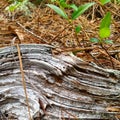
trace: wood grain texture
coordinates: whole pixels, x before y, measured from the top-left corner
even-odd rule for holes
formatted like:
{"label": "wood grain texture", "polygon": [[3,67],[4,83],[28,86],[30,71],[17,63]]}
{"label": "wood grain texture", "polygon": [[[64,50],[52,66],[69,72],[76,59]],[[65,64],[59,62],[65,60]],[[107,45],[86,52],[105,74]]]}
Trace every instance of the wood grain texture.
{"label": "wood grain texture", "polygon": [[[20,45],[20,50],[22,58],[23,67],[26,83],[27,91],[29,102],[31,114],[34,120],[59,120],[64,119],[68,120],[89,119],[96,119],[94,120],[101,119],[116,120],[116,116],[120,114],[120,71],[101,68],[94,64],[85,62],[72,55],[62,54],[57,56],[53,56],[51,51],[52,47],[47,45],[40,45],[33,44],[29,45]],[[15,119],[22,120],[28,120],[28,112],[26,102],[25,95],[21,80],[20,66],[19,63],[18,52],[16,46],[10,46],[12,47],[1,48],[0,51],[0,110],[3,114],[7,114],[8,119],[17,120]]]}

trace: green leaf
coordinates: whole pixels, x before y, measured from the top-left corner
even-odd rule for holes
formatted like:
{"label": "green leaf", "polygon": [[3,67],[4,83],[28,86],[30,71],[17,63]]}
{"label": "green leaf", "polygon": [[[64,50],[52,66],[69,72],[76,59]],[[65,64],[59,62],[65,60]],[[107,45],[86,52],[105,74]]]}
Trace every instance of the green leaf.
{"label": "green leaf", "polygon": [[67,15],[63,10],[56,6],[52,4],[48,4],[46,5],[55,11],[55,12],[61,16],[66,19],[68,19],[68,16]]}
{"label": "green leaf", "polygon": [[91,38],[90,41],[95,43],[99,43],[99,39],[95,38]]}
{"label": "green leaf", "polygon": [[60,6],[62,6],[64,8],[69,8],[69,6],[66,2],[65,0],[60,0],[59,4],[60,2]]}
{"label": "green leaf", "polygon": [[109,2],[111,2],[111,0],[100,0],[101,4],[103,5]]}
{"label": "green leaf", "polygon": [[8,10],[11,12],[15,11],[15,10],[17,7],[17,5],[12,5],[8,7]]}
{"label": "green leaf", "polygon": [[111,32],[109,28],[105,27],[101,29],[100,28],[99,34],[100,38],[105,39],[103,38],[108,38],[110,36]]}
{"label": "green leaf", "polygon": [[81,26],[79,25],[75,28],[75,32],[78,33],[81,31]]}
{"label": "green leaf", "polygon": [[14,3],[7,7],[6,8],[5,10],[9,10],[11,12],[15,11],[22,3],[23,2],[17,2],[15,1]]}
{"label": "green leaf", "polygon": [[83,5],[79,6],[78,10],[73,12],[72,16],[72,20],[76,19],[77,18],[82,14],[90,7],[96,3],[92,2],[91,3],[87,3]]}
{"label": "green leaf", "polygon": [[111,14],[112,13],[108,12],[107,13],[102,20],[100,24],[100,29],[105,28],[103,27],[107,28],[105,27],[109,28],[111,23]]}
{"label": "green leaf", "polygon": [[113,44],[113,41],[111,40],[104,40],[104,43],[109,44]]}
{"label": "green leaf", "polygon": [[76,11],[78,10],[78,8],[75,4],[71,4],[69,7]]}
{"label": "green leaf", "polygon": [[99,33],[100,38],[103,38],[101,39],[109,37],[111,33],[110,29],[111,19],[111,14],[112,13],[108,12],[107,13],[102,20],[100,24],[100,28]]}

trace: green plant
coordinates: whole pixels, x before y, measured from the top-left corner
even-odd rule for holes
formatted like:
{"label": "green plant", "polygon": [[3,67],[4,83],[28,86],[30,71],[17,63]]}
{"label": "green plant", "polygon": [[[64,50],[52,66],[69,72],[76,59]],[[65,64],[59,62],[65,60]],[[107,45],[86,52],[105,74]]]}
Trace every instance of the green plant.
{"label": "green plant", "polygon": [[103,43],[109,44],[113,44],[112,40],[106,39],[110,37],[111,33],[110,24],[111,26],[111,14],[109,11],[104,17],[101,22],[100,24],[99,33],[99,38],[91,38],[90,40],[91,42],[95,42],[101,44],[105,44]]}
{"label": "green plant", "polygon": [[91,38],[90,41],[93,42],[98,43],[101,47],[107,54],[109,56],[113,69],[114,67],[114,65],[112,61],[112,57],[110,55],[108,51],[104,46],[104,44],[113,44],[113,41],[108,39],[110,37],[111,33],[110,24],[111,26],[111,13],[109,12],[108,11],[102,20],[100,24],[99,33],[99,38]]}
{"label": "green plant", "polygon": [[[55,11],[55,12],[64,18],[71,21],[71,20],[75,20],[77,18],[82,14],[90,7],[95,4],[94,2],[88,3],[85,4],[78,7],[74,4],[67,4],[65,0],[55,0],[53,1],[57,1],[57,2],[59,5],[59,7],[53,4],[48,4],[46,5]],[[65,8],[72,8],[73,10],[72,14],[71,15],[70,17],[67,13],[66,15]]]}
{"label": "green plant", "polygon": [[22,11],[26,14],[24,15],[28,15],[30,12],[29,8],[31,8],[32,7],[33,9],[33,4],[28,1],[30,0],[10,0],[10,2],[13,2],[8,6],[7,6],[5,10],[6,10],[12,13],[16,11]]}
{"label": "green plant", "polygon": [[[47,4],[47,6],[54,10],[54,11],[65,19],[69,22],[69,25],[72,25],[74,29],[75,31],[76,35],[75,33],[76,37],[77,35],[81,30],[81,25],[78,25],[74,28],[73,20],[74,21],[76,19],[87,10],[87,9],[95,4],[94,2],[88,3],[85,4],[77,7],[75,4],[67,4],[66,0],[52,0],[50,1],[54,3],[52,4]],[[72,11],[73,11],[70,15],[66,13],[66,9],[72,9]]]}

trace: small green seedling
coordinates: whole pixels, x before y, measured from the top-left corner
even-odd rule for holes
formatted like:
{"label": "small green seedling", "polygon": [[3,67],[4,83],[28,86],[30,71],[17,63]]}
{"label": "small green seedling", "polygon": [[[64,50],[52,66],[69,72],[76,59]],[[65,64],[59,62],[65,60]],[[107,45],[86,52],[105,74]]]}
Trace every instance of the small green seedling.
{"label": "small green seedling", "polygon": [[52,8],[55,12],[61,16],[66,19],[68,19],[68,15],[60,8],[55,5],[51,4],[47,4],[48,7]]}
{"label": "small green seedling", "polygon": [[15,11],[17,8],[21,6],[23,2],[19,1],[15,0],[17,1],[14,1],[11,5],[7,6],[5,10],[9,10],[11,12]]}
{"label": "small green seedling", "polygon": [[[87,9],[95,4],[94,2],[88,3],[85,4],[78,7],[74,4],[68,4],[67,5],[66,0],[52,0],[53,2],[57,2],[59,6],[59,7],[56,5],[52,4],[48,4],[46,5],[55,11],[55,12],[70,22],[70,24],[71,24],[73,20],[77,19],[80,15],[84,13]],[[73,9],[73,11],[71,15],[70,16],[65,12],[65,8],[69,9]],[[75,32],[77,33],[80,32],[81,28],[79,25],[75,28]]]}
{"label": "small green seedling", "polygon": [[[90,7],[95,4],[94,2],[88,3],[85,4],[78,7],[74,4],[72,4],[70,5],[65,2],[65,0],[60,0],[59,3],[59,7],[53,4],[48,4],[46,5],[55,11],[55,12],[61,16],[66,19],[74,20],[80,16],[82,14]],[[70,19],[68,16],[65,11],[65,8],[72,8],[73,10],[73,12],[71,16],[70,15]]]}
{"label": "small green seedling", "polygon": [[77,18],[87,10],[87,9],[95,4],[94,2],[90,2],[92,3],[87,3],[78,7],[76,10],[74,8],[74,12],[72,14],[71,19],[74,20]]}
{"label": "small green seedling", "polygon": [[106,44],[113,44],[112,40],[106,39],[110,37],[111,33],[110,25],[111,23],[111,14],[109,11],[104,17],[101,22],[100,24],[99,33],[99,39],[97,38],[91,38],[90,41],[93,42],[101,44],[105,43]]}
{"label": "small green seedling", "polygon": [[102,20],[100,24],[99,33],[99,39],[97,38],[91,38],[90,41],[93,42],[98,43],[101,47],[106,53],[109,57],[111,62],[112,67],[114,68],[114,66],[111,55],[109,53],[105,47],[104,48],[104,44],[113,44],[113,41],[106,38],[109,38],[111,34],[110,23],[111,25],[111,14],[112,13],[108,12],[107,13]]}
{"label": "small green seedling", "polygon": [[30,10],[29,9],[30,7],[33,8],[33,4],[28,1],[30,0],[11,0],[12,2],[10,5],[5,8],[5,10],[10,12],[13,13],[16,11],[23,11],[25,14],[26,15],[30,14]]}

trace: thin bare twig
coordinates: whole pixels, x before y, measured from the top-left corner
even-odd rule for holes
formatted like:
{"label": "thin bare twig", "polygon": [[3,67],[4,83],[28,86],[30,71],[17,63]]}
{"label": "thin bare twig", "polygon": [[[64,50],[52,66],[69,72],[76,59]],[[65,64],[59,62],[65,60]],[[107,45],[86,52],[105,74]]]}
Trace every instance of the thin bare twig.
{"label": "thin bare twig", "polygon": [[101,46],[107,54],[109,56],[111,63],[111,64],[114,70],[114,67],[115,69],[113,62],[111,55],[109,53],[105,47],[101,44]]}
{"label": "thin bare twig", "polygon": [[24,27],[21,23],[17,22],[16,22],[19,26],[27,32],[31,34],[42,41],[46,43],[49,43],[47,41],[42,38],[31,31],[30,31]]}

